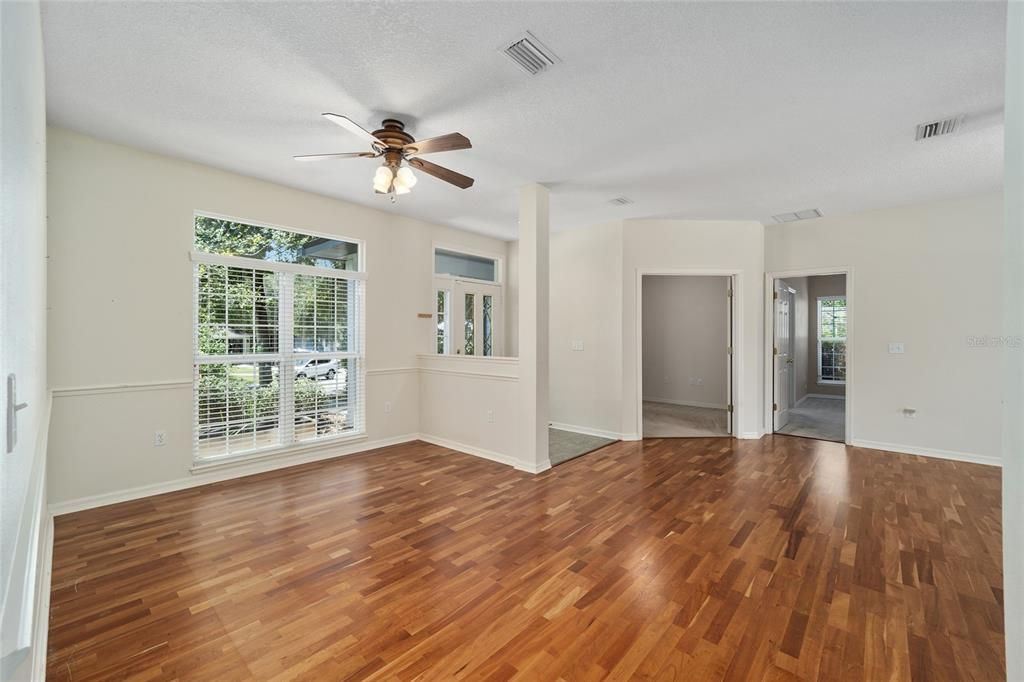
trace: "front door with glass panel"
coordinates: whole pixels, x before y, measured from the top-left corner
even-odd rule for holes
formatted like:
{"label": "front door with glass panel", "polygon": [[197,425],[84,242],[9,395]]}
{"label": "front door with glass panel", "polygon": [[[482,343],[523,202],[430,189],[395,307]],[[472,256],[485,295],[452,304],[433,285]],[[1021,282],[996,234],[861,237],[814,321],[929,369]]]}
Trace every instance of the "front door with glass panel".
{"label": "front door with glass panel", "polygon": [[[501,356],[501,336],[498,331],[501,318],[501,286],[482,283],[454,280],[450,289],[438,291],[439,318],[443,315],[446,329],[442,329],[440,318],[438,352],[444,344],[447,353],[478,356]],[[449,308],[442,313],[441,308],[446,302]],[[446,331],[448,339],[441,340]]]}

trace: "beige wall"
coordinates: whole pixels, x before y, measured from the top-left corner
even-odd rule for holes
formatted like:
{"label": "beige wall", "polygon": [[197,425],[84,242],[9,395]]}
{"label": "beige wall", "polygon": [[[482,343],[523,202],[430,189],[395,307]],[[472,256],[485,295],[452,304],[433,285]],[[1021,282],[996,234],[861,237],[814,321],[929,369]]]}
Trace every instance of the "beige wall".
{"label": "beige wall", "polygon": [[724,409],[728,402],[728,312],[727,305],[728,277],[672,276],[645,276],[643,280],[642,313],[642,364],[644,400]]}
{"label": "beige wall", "polygon": [[756,438],[762,434],[762,352],[763,316],[764,228],[760,223],[749,221],[708,221],[630,220],[624,222],[622,282],[623,375],[622,390],[622,433],[627,437],[638,437],[637,400],[640,377],[638,373],[637,322],[637,271],[734,271],[740,274],[734,308],[735,349],[734,368],[738,389],[735,397],[735,431],[739,437]]}
{"label": "beige wall", "polygon": [[846,295],[846,288],[845,275],[824,275],[807,277],[807,348],[804,356],[806,364],[806,378],[804,386],[804,394],[811,394],[845,396],[846,390],[844,385],[822,383],[817,380],[817,330],[818,326],[817,299],[823,296]]}
{"label": "beige wall", "polygon": [[[551,422],[615,437],[639,439],[638,412],[639,364],[637,316],[637,271],[711,271],[740,273],[735,316],[737,339],[742,338],[734,356],[738,436],[757,437],[761,431],[761,360],[764,227],[753,221],[676,221],[630,220],[553,233],[551,251]],[[571,351],[573,341],[583,341],[584,351]]]}
{"label": "beige wall", "polygon": [[[621,349],[622,339],[621,316],[622,294],[622,230],[620,221],[587,228],[560,232],[551,234],[550,268],[550,421],[558,426],[580,428],[616,435],[620,432],[622,364]],[[573,342],[582,345],[582,350],[573,350]]]}
{"label": "beige wall", "polygon": [[504,354],[508,357],[518,357],[518,350],[519,286],[518,288],[519,274],[518,241],[507,242],[507,265],[506,269],[504,307],[506,328],[505,333],[505,343]]}
{"label": "beige wall", "polygon": [[420,432],[425,440],[533,472],[534,466],[518,447],[523,420],[519,394],[519,361],[513,358],[494,358],[425,354],[419,357],[420,374],[419,379]]}
{"label": "beige wall", "polygon": [[[768,272],[852,267],[847,289],[850,312],[850,371],[846,390],[852,421],[848,439],[867,446],[998,462],[1000,449],[1000,350],[972,342],[973,337],[997,337],[1002,330],[1001,257],[1003,214],[1001,194],[987,194],[949,200],[767,227],[765,261]],[[888,354],[889,342],[905,343],[905,354]],[[916,408],[916,419],[903,416],[904,407]]]}
{"label": "beige wall", "polygon": [[[193,212],[197,210],[303,230],[366,240],[367,281],[367,426],[369,443],[383,442],[419,431],[418,353],[429,353],[433,339],[433,322],[416,314],[433,311],[431,249],[433,241],[505,255],[505,242],[388,213],[145,152],[55,128],[49,134],[49,358],[54,399],[49,471],[51,500],[58,503],[128,489],[191,479],[192,273]],[[167,446],[153,447],[153,430],[168,431]],[[392,402],[392,412],[384,412],[384,401]]]}

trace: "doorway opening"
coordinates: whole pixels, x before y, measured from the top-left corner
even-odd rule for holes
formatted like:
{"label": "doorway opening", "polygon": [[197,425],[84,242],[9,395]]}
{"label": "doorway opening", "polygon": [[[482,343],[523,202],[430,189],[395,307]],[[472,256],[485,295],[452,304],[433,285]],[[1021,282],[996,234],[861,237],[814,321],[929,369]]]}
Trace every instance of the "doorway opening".
{"label": "doorway opening", "polygon": [[847,442],[847,387],[849,362],[848,343],[850,321],[846,273],[791,275],[772,277],[772,341],[771,358],[772,378],[771,425],[774,433],[839,442]]}
{"label": "doorway opening", "polygon": [[724,275],[645,274],[640,277],[640,371],[641,427],[643,438],[731,436],[734,430],[732,389],[733,327],[733,277]]}

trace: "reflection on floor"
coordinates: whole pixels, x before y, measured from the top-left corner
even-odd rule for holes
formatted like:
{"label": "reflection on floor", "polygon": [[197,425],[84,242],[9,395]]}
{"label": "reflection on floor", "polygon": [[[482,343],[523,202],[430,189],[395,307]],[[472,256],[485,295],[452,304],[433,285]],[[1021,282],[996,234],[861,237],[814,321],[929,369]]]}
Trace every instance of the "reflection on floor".
{"label": "reflection on floor", "polygon": [[788,422],[784,427],[777,429],[777,433],[814,438],[839,442],[845,442],[845,398],[828,398],[806,397],[795,407],[790,409],[790,414]]}
{"label": "reflection on floor", "polygon": [[549,428],[549,458],[552,466],[559,464],[615,442],[614,440],[580,433]]}
{"label": "reflection on floor", "polygon": [[727,410],[720,409],[685,406],[644,400],[643,405],[643,434],[644,438],[661,437],[691,437],[724,436],[728,435]]}

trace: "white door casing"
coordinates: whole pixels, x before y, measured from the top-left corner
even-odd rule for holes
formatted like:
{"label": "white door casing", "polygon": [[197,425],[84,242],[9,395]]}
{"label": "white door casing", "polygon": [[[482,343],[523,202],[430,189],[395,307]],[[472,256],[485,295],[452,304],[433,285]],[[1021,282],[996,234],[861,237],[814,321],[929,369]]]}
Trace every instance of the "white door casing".
{"label": "white door casing", "polygon": [[727,433],[734,436],[734,420],[733,369],[734,343],[733,337],[734,315],[733,307],[734,291],[734,277],[726,277],[727,334],[726,339],[726,369],[727,421]]}

